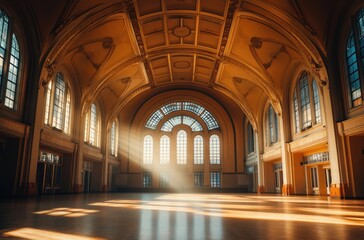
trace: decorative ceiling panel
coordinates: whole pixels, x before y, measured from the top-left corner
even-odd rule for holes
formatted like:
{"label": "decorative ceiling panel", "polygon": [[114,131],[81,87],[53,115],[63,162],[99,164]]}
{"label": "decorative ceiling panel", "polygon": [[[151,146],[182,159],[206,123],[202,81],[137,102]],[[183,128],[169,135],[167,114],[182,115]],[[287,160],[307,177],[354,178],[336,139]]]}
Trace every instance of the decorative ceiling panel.
{"label": "decorative ceiling panel", "polygon": [[169,10],[196,10],[196,0],[167,0],[166,2],[165,0],[166,9]]}
{"label": "decorative ceiling panel", "polygon": [[225,15],[225,10],[227,1],[223,0],[201,0],[201,11],[221,16],[221,17]]}
{"label": "decorative ceiling panel", "polygon": [[[224,35],[224,28],[230,4],[230,0],[133,0],[135,12],[135,16],[139,26],[135,31],[140,30],[140,38],[145,45],[139,47],[146,52],[144,63],[150,68],[151,72],[150,80],[153,86],[164,83],[179,81],[186,81],[203,83],[211,86],[211,78],[215,78],[213,68],[220,66],[214,62],[217,60],[208,59],[215,55],[218,58],[220,49]],[[152,6],[155,2],[156,6]]]}

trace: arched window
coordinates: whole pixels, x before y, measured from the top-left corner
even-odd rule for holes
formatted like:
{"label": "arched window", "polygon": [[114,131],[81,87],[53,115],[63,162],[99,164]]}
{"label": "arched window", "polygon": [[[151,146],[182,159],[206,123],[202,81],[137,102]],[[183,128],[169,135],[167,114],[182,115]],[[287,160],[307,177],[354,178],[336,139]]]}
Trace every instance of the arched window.
{"label": "arched window", "polygon": [[210,151],[210,164],[220,164],[220,140],[218,135],[215,134],[210,137],[210,145],[209,143]]}
{"label": "arched window", "polygon": [[267,118],[268,129],[267,133],[268,145],[271,145],[278,142],[278,122],[277,115],[274,110],[271,104],[270,106],[269,104]]}
{"label": "arched window", "polygon": [[153,140],[152,136],[148,135],[144,137],[143,152],[143,164],[152,164],[153,160]]}
{"label": "arched window", "polygon": [[69,133],[70,131],[71,104],[71,98],[69,89],[64,79],[64,75],[60,72],[56,73],[54,81],[49,82],[46,89],[44,123],[51,126],[56,129],[61,130],[65,133]]}
{"label": "arched window", "polygon": [[203,159],[204,157],[203,150],[204,152],[203,143],[203,137],[199,135],[197,135],[194,139],[194,164],[202,164],[204,163]]}
{"label": "arched window", "polygon": [[358,69],[364,69],[364,7],[358,11],[355,17],[352,30],[351,30],[347,39],[346,46],[346,60],[347,70],[348,84],[350,103],[349,107],[354,108],[362,105],[362,86],[364,79],[363,72]]}
{"label": "arched window", "polygon": [[321,115],[320,96],[319,92],[319,88],[316,81],[312,78],[309,78],[308,72],[303,72],[300,76],[295,87],[293,95],[293,102],[294,120],[294,125],[296,133],[300,132],[312,127],[312,125],[321,123],[322,120]]}
{"label": "arched window", "polygon": [[17,106],[18,91],[19,85],[19,75],[21,55],[19,46],[18,41],[16,35],[12,31],[13,28],[11,20],[8,16],[4,11],[0,9],[0,90],[1,102],[8,108],[16,110]]}
{"label": "arched window", "polygon": [[113,121],[111,126],[110,133],[110,153],[111,155],[116,157],[117,156],[118,142],[117,129],[117,125],[116,121]]}
{"label": "arched window", "polygon": [[170,138],[167,136],[165,135],[161,137],[160,142],[160,164],[168,164],[170,161]]}
{"label": "arched window", "polygon": [[99,146],[100,140],[100,130],[101,126],[100,119],[97,107],[94,103],[92,103],[89,111],[87,115],[86,114],[85,134],[85,142],[86,142],[91,145],[95,146]]}
{"label": "arched window", "polygon": [[252,126],[250,122],[249,121],[247,128],[247,137],[248,149],[248,153],[251,153],[255,151],[255,144],[254,131]]}
{"label": "arched window", "polygon": [[182,130],[179,130],[177,134],[177,164],[187,164],[187,135],[186,131]]}

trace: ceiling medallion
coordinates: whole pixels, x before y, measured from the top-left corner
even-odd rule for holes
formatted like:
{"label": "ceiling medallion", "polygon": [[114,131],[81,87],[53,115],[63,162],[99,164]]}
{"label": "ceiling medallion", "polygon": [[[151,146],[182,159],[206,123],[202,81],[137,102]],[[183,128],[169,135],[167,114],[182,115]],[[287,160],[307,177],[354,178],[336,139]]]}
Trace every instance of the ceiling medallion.
{"label": "ceiling medallion", "polygon": [[178,69],[186,69],[190,67],[190,63],[187,61],[178,61],[174,63],[173,66]]}
{"label": "ceiling medallion", "polygon": [[178,26],[173,29],[173,35],[177,37],[181,37],[183,38],[189,36],[191,33],[191,29],[185,26]]}
{"label": "ceiling medallion", "polygon": [[124,84],[129,83],[131,79],[130,77],[125,77],[121,79],[121,82]]}

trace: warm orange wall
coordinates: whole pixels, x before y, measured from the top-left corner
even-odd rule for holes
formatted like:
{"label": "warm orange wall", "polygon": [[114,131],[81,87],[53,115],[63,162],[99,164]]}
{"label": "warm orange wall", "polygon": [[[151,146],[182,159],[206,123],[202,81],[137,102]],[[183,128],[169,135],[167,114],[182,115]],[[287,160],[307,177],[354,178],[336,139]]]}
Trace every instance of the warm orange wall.
{"label": "warm orange wall", "polygon": [[353,181],[353,186],[355,190],[355,196],[353,197],[364,197],[364,174],[363,176],[364,168],[364,136],[355,136],[349,138],[350,150],[352,169],[351,169],[354,182]]}

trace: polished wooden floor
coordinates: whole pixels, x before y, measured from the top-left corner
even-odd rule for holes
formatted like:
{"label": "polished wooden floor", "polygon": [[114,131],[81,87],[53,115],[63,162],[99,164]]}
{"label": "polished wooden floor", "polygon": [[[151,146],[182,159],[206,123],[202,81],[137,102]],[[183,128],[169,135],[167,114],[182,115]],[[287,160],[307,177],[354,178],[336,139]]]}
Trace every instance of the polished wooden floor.
{"label": "polished wooden floor", "polygon": [[218,194],[124,193],[113,193],[111,194],[86,194],[45,196],[36,198],[1,200],[0,205],[0,239],[7,239],[115,239],[213,239],[331,239],[364,239],[364,200],[335,200],[325,197],[319,197],[293,196],[285,197],[274,195],[237,194]]}

